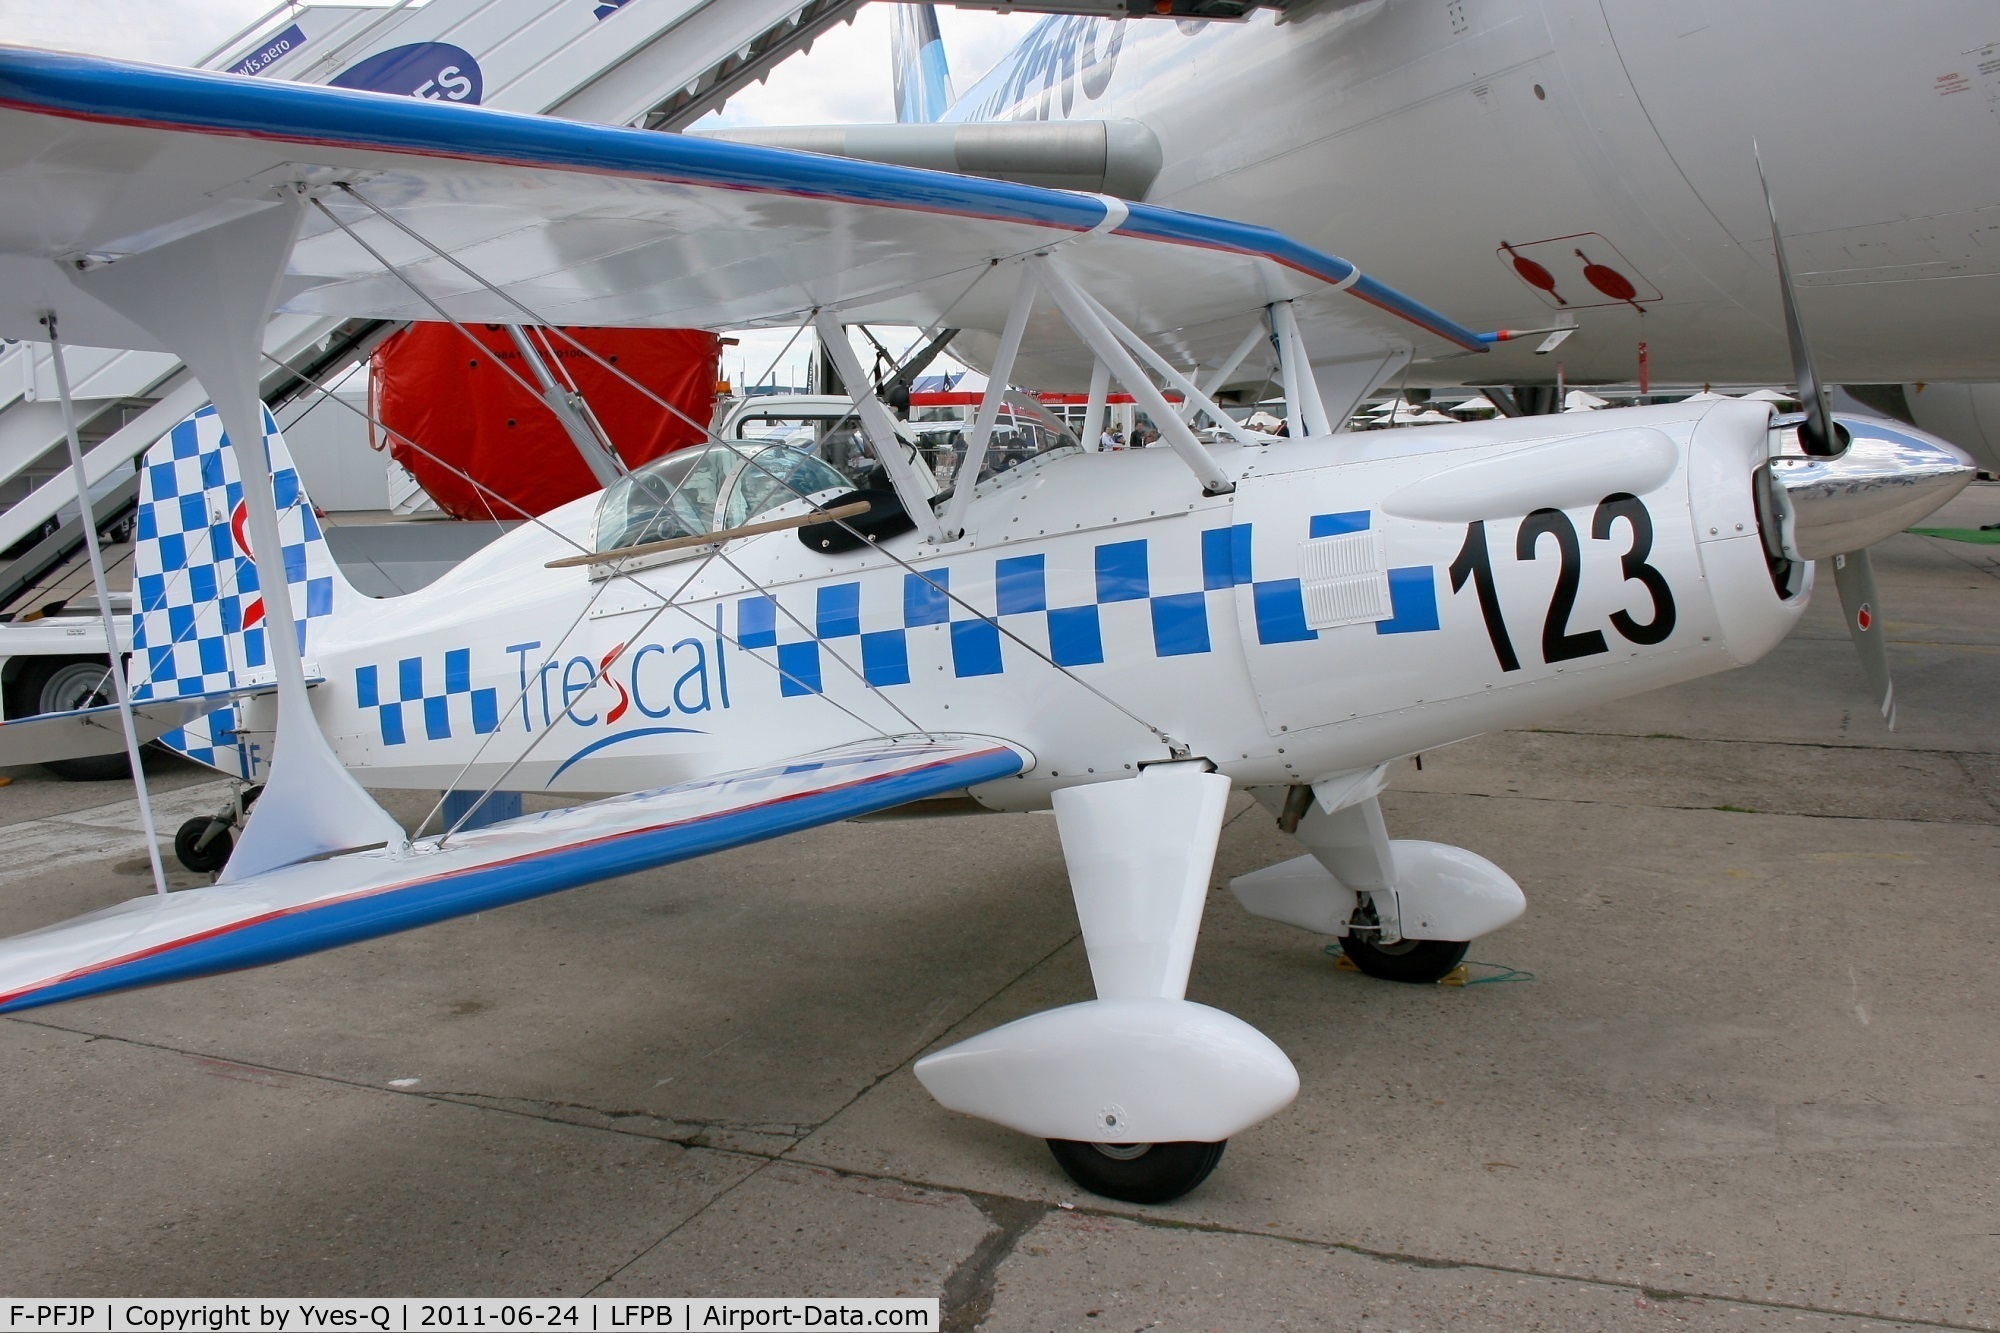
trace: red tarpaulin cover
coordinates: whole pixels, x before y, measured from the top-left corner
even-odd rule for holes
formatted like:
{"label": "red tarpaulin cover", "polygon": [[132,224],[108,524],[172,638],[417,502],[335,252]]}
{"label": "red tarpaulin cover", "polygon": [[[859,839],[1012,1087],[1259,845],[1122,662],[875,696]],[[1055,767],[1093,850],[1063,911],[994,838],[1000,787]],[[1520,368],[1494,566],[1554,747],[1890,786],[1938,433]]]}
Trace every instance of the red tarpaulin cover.
{"label": "red tarpaulin cover", "polygon": [[[536,515],[598,489],[597,483],[553,413],[495,361],[505,364],[529,383],[535,382],[503,325],[468,325],[483,347],[476,348],[450,324],[416,324],[386,341],[372,356],[374,415],[389,429],[391,454],[446,512],[463,519],[520,518],[521,514],[498,496]],[[718,336],[702,330],[568,328],[564,332],[700,424],[695,426],[670,413],[555,334],[544,339],[562,367],[555,377],[580,391],[628,468],[701,441],[713,408],[720,352]],[[440,463],[464,471],[495,494],[484,494]]]}

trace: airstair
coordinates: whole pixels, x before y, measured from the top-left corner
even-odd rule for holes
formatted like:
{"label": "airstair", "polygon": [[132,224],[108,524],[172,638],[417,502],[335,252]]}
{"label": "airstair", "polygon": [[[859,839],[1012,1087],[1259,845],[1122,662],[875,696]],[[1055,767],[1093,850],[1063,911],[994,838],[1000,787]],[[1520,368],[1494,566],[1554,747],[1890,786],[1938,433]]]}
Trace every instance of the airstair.
{"label": "airstair", "polygon": [[[397,0],[389,5],[280,4],[199,62],[200,68],[481,104],[571,118],[675,130],[696,119],[855,12],[864,0]],[[65,463],[62,427],[49,355],[35,344],[12,344],[0,351],[0,564],[0,610],[9,607],[82,547],[75,483]],[[159,353],[73,348],[67,353],[99,528],[113,532],[129,521],[136,496],[135,459],[206,398],[174,357]],[[267,331],[266,353],[324,382],[361,360],[391,329],[280,315]],[[298,377],[275,369],[263,389],[273,407],[312,388]]]}

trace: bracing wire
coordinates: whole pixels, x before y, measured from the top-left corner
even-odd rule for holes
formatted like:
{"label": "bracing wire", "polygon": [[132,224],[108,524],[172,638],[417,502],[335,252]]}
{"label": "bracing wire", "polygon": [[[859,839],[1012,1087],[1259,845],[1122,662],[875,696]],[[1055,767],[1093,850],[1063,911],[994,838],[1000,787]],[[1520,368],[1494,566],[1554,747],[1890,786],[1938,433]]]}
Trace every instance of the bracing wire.
{"label": "bracing wire", "polygon": [[[527,320],[553,332],[587,357],[661,407],[702,432],[703,436],[725,444],[705,424],[698,422],[549,321],[346,183],[337,187],[405,235],[525,316]],[[1063,666],[1001,623],[998,618],[983,612],[917,570],[903,558],[877,544],[875,548],[909,573],[915,574],[973,616],[994,626],[999,632],[1044,663],[1171,747],[1177,744],[1165,730],[1149,722]],[[359,244],[443,318],[462,328],[428,295],[360,238],[320,201],[314,201],[319,210]],[[998,265],[990,263],[981,268],[950,308],[954,308]],[[795,495],[799,494],[790,481],[763,467],[753,456],[749,463]],[[834,520],[851,535],[867,539],[846,520]],[[855,409],[868,390],[864,384],[852,399]]]}
{"label": "bracing wire", "polygon": [[[475,488],[484,497],[489,494],[514,510],[542,530],[575,548],[581,553],[588,553],[588,549],[571,535],[556,528],[539,515],[533,514],[515,502],[479,482],[464,471],[448,463],[364,410],[340,398],[326,385],[267,352],[265,358],[289,371],[324,395],[335,398],[346,409],[360,416],[392,438],[398,440]],[[648,596],[659,600],[661,604],[640,628],[637,635],[643,635],[665,610],[670,608],[680,611],[708,629],[714,629],[692,612],[675,601],[706,567],[715,554],[720,553],[718,549],[708,554],[673,594],[663,594],[631,574],[626,574],[636,588]],[[486,798],[499,789],[499,784],[514,772],[539,741],[551,731],[555,723],[571,715],[573,701],[560,715],[531,740],[527,748],[512,762],[495,783],[487,787],[468,808],[468,813],[439,837],[439,844],[458,830]],[[831,697],[823,695],[827,702],[851,719],[885,739],[891,739],[891,734]],[[598,594],[593,592],[591,601],[577,619],[555,643],[548,658],[541,664],[544,669],[552,661],[594,603]],[[768,661],[755,650],[744,648],[734,637],[720,631],[714,631],[729,644],[747,653],[753,659],[783,674],[774,659]],[[463,777],[478,760],[497,731],[488,735],[470,761],[461,768],[454,782]],[[920,734],[931,735],[933,731],[916,724],[904,711],[878,692],[881,697]],[[623,656],[623,645],[621,650],[600,666],[599,679]],[[419,832],[443,808],[441,799],[426,815],[418,827]],[[829,653],[846,668],[853,670],[839,654]],[[755,580],[743,575],[760,592],[765,591]],[[522,696],[516,699],[514,706],[521,706],[526,694],[525,687]],[[487,501],[488,513],[492,513],[491,504]],[[511,706],[508,715],[512,715]]]}

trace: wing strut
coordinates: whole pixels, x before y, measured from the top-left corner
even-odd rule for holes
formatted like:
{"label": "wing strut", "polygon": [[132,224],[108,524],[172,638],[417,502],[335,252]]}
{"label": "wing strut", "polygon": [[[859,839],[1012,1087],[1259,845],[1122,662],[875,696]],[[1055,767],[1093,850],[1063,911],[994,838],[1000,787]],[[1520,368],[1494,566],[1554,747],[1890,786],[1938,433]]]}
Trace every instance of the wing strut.
{"label": "wing strut", "polygon": [[1088,393],[1086,411],[1082,427],[1082,437],[1079,442],[1085,451],[1099,450],[1106,417],[1109,386],[1109,368],[1101,358],[1094,358]]}
{"label": "wing strut", "polygon": [[1294,436],[1333,434],[1333,427],[1322,401],[1311,365],[1304,349],[1303,340],[1292,301],[1276,302],[1270,308],[1280,347],[1281,367],[1287,402],[1287,413]]}
{"label": "wing strut", "polygon": [[1196,415],[1207,415],[1215,424],[1242,444],[1253,447],[1264,442],[1257,434],[1243,427],[1219,408],[1205,393],[1086,291],[1079,289],[1084,300],[1112,334],[1127,346],[1139,359],[1159,373],[1170,385],[1182,393],[1184,401],[1181,419],[1191,424]]}
{"label": "wing strut", "polygon": [[1178,415],[1121,342],[1098,316],[1093,304],[1055,263],[1039,256],[1030,260],[1042,285],[1055,300],[1066,320],[1097,357],[1110,365],[1112,372],[1161,430],[1168,443],[1200,480],[1207,495],[1231,493],[1235,486]]}
{"label": "wing strut", "polygon": [[1011,377],[1018,348],[1037,294],[1035,273],[1023,266],[984,391],[942,524],[944,539],[955,541],[964,535],[964,520],[978,482],[980,470]]}
{"label": "wing strut", "polygon": [[917,483],[914,467],[899,438],[886,408],[868,387],[870,382],[848,341],[846,330],[835,310],[822,309],[814,313],[813,323],[844,384],[856,387],[855,409],[870,443],[908,513],[925,542],[936,543],[942,538],[942,527],[929,502],[929,497]]}
{"label": "wing strut", "polygon": [[301,187],[285,186],[268,206],[74,275],[74,285],[153,335],[191,369],[214,402],[234,451],[242,483],[251,550],[266,608],[266,646],[278,689],[278,716],[269,779],[220,880],[226,882],[328,853],[384,844],[400,849],[406,842],[401,826],[371,798],[336,757],[318,727],[306,690],[264,435],[257,369],[262,340],[305,206]]}
{"label": "wing strut", "polygon": [[93,510],[56,312],[50,309],[44,317],[58,391],[72,475],[78,479],[77,492],[81,524],[107,646],[107,674],[118,711],[134,785],[149,862],[157,894],[168,892],[130,696],[131,689],[126,675]]}
{"label": "wing strut", "polygon": [[590,416],[584,415],[587,405],[581,394],[556,382],[541,354],[520,324],[508,324],[506,328],[517,350],[533,375],[543,401],[557,419],[600,488],[608,488],[627,472],[614,449]]}
{"label": "wing strut", "polygon": [[[1268,332],[1261,319],[1249,329],[1239,344],[1232,352],[1207,378],[1207,382],[1200,386],[1203,394],[1211,399],[1230,380],[1257,345],[1268,338]],[[1183,407],[1190,418],[1195,409],[1191,403]]]}

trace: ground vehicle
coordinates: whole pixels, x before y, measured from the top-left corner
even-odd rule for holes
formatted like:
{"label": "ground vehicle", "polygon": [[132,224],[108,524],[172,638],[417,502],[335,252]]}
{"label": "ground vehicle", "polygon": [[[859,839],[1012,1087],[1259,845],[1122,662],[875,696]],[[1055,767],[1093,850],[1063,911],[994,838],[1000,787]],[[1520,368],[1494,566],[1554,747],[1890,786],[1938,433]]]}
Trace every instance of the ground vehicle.
{"label": "ground vehicle", "polygon": [[[53,606],[25,613],[31,617],[0,623],[0,715],[10,719],[42,713],[62,712],[111,702],[106,685],[102,622],[94,595],[86,593]],[[125,776],[128,767],[123,754],[57,760],[45,765],[62,776],[75,779],[107,779]],[[129,594],[113,593],[113,604],[129,649]]]}

